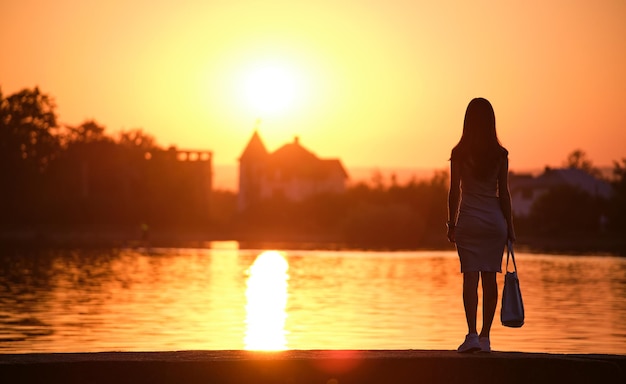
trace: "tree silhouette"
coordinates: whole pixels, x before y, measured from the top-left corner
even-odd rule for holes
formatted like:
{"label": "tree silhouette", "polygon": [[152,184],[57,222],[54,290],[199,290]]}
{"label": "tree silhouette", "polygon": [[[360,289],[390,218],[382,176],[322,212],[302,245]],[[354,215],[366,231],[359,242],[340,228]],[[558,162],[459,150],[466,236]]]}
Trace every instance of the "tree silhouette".
{"label": "tree silhouette", "polygon": [[551,189],[536,200],[531,209],[529,216],[529,220],[533,225],[534,231],[540,234],[551,235],[572,235],[578,233],[593,232],[598,230],[600,223],[603,202],[598,199],[593,197],[584,191],[576,187],[568,185],[561,185]]}
{"label": "tree silhouette", "polygon": [[589,174],[594,176],[599,177],[601,174],[600,170],[594,166],[592,162],[584,151],[580,149],[576,149],[569,154],[565,160],[564,165],[566,168],[570,168],[579,169],[584,171]]}
{"label": "tree silhouette", "polygon": [[608,210],[609,222],[612,228],[618,231],[621,236],[623,236],[626,229],[626,158],[621,160],[621,164],[615,160],[614,165],[613,174],[614,178],[612,184],[614,188],[614,194],[610,204],[610,209]]}
{"label": "tree silhouette", "polygon": [[55,132],[58,128],[56,120],[55,105],[50,97],[40,92],[38,88],[24,90],[5,98],[0,91],[0,179],[3,185],[0,189],[0,208],[3,213],[0,223],[13,225],[25,222],[32,222],[46,199],[43,189],[43,174],[50,164],[58,155],[61,148],[59,139]]}
{"label": "tree silhouette", "polygon": [[121,131],[119,135],[119,139],[118,141],[121,146],[141,151],[149,151],[158,148],[156,141],[153,136],[148,134],[144,133],[142,129],[133,129],[126,131]]}
{"label": "tree silhouette", "polygon": [[65,126],[66,130],[62,136],[62,141],[65,146],[82,143],[90,143],[109,139],[105,134],[105,127],[100,125],[94,120],[87,120],[80,125],[75,127],[69,126]]}
{"label": "tree silhouette", "polygon": [[53,132],[58,129],[56,120],[55,105],[50,97],[40,92],[38,88],[31,89],[25,89],[4,99],[0,93],[0,155],[4,164],[10,164],[10,166],[34,172],[43,172],[52,159],[57,155],[60,148],[58,139]]}

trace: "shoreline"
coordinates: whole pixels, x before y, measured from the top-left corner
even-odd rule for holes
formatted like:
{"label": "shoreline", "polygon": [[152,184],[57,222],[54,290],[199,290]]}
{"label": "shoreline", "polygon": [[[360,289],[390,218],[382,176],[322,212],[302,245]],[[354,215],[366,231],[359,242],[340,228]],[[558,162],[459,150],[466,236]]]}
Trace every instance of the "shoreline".
{"label": "shoreline", "polygon": [[[165,248],[210,248],[212,242],[238,242],[241,249],[272,249],[281,248],[290,249],[395,251],[454,250],[454,246],[444,240],[424,242],[421,246],[402,246],[386,244],[368,244],[348,243],[338,238],[313,234],[303,235],[267,236],[251,234],[242,234],[222,232],[206,229],[172,230],[151,230],[147,241],[142,239],[139,228],[93,228],[91,229],[31,230],[0,230],[0,248],[127,248],[142,247]],[[556,238],[522,237],[516,244],[516,249],[523,252],[534,253],[586,255],[626,256],[626,239],[609,235],[589,235],[572,238]]]}
{"label": "shoreline", "polygon": [[489,354],[460,354],[455,351],[400,350],[290,350],[277,352],[227,351],[121,352],[0,354],[0,377],[10,377],[21,383],[177,383],[295,383],[359,384],[380,383],[464,383],[573,383],[622,383],[626,381],[626,355],[589,354],[581,355],[509,352],[493,352]]}

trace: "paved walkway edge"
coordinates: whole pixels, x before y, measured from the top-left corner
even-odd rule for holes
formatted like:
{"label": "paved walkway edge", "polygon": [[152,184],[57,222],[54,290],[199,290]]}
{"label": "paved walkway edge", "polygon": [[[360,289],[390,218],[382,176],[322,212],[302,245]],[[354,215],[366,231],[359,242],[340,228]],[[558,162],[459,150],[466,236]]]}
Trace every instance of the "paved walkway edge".
{"label": "paved walkway edge", "polygon": [[350,350],[295,350],[278,352],[220,351],[132,352],[16,354],[0,354],[0,381],[8,383],[106,383],[118,384],[129,383],[182,384],[209,383],[300,384],[439,383],[497,383],[501,384],[530,383],[626,383],[626,355],[579,355],[503,352],[465,355],[453,351],[383,350],[366,351]]}

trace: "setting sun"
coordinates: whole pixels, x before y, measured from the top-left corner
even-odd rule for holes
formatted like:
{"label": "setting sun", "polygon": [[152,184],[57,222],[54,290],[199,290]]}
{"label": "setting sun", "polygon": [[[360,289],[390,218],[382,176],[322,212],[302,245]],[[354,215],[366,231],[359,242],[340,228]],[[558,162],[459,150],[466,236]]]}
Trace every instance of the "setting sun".
{"label": "setting sun", "polygon": [[247,107],[249,108],[260,117],[265,117],[271,115],[279,114],[288,110],[297,100],[301,95],[302,90],[301,82],[295,73],[294,70],[281,63],[269,62],[255,64],[248,68],[242,79],[241,95],[245,102]]}

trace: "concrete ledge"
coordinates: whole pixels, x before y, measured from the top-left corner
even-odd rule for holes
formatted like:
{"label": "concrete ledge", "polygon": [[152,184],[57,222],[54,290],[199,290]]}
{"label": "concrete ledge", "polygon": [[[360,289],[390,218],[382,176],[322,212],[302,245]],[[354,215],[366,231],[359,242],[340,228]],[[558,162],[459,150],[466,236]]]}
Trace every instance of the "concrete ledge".
{"label": "concrete ledge", "polygon": [[219,351],[139,352],[24,354],[0,354],[0,378],[6,383],[134,383],[176,384],[195,383],[313,384],[426,383],[506,383],[626,383],[626,355],[575,355],[499,352],[488,354],[459,354],[453,351],[358,351],[344,350],[338,351],[296,350],[278,352]]}

